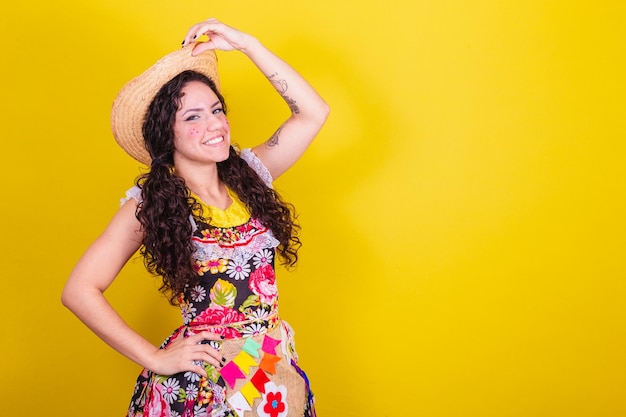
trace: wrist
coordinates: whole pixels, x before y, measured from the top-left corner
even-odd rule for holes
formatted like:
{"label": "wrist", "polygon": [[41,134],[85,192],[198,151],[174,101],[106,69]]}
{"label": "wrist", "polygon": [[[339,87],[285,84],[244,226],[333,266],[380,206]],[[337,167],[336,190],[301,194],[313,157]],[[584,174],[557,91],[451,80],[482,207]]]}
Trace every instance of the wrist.
{"label": "wrist", "polygon": [[161,349],[151,346],[152,349],[150,349],[145,353],[141,359],[141,362],[137,361],[141,366],[153,372],[157,371],[159,364],[158,354]]}
{"label": "wrist", "polygon": [[263,47],[259,40],[253,36],[251,35],[246,35],[246,37],[242,47],[240,50],[243,53],[249,56],[254,54],[257,51]]}

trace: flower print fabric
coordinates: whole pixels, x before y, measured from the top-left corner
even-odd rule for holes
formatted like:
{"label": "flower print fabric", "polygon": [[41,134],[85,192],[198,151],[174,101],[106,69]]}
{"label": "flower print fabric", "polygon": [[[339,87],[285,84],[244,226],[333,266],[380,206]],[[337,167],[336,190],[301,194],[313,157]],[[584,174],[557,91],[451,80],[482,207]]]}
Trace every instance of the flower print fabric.
{"label": "flower print fabric", "polygon": [[[258,366],[271,357],[281,365],[275,368],[276,375],[257,369],[256,373],[286,384],[305,388],[288,390],[286,386],[269,382],[252,398],[249,384],[242,380],[236,385],[241,391],[233,391],[225,381],[222,371],[204,363],[209,379],[189,371],[165,377],[144,369],[137,381],[127,417],[155,417],[280,416],[314,416],[313,398],[305,375],[296,365],[297,358],[292,350],[291,327],[278,319],[278,295],[274,265],[276,254],[275,250],[279,243],[268,229],[250,215],[237,196],[231,193],[233,204],[226,211],[203,205],[204,212],[213,224],[206,223],[198,217],[189,220],[193,222],[194,267],[199,277],[199,283],[188,289],[179,299],[183,324],[161,345],[162,349],[177,338],[193,334],[194,329],[206,329],[225,336],[226,342],[204,341],[219,350],[228,341],[255,339],[260,347],[264,337],[285,335],[287,348],[281,354],[282,360],[272,352],[254,351],[249,359]],[[271,176],[250,150],[243,150],[242,156],[266,182],[271,184]],[[298,396],[295,403],[305,405],[289,410],[288,396]],[[127,198],[141,199],[136,190],[127,192]],[[233,366],[243,357],[241,353],[233,354]],[[294,375],[299,381],[289,384],[283,381],[294,381]],[[240,409],[237,400],[245,401]]]}

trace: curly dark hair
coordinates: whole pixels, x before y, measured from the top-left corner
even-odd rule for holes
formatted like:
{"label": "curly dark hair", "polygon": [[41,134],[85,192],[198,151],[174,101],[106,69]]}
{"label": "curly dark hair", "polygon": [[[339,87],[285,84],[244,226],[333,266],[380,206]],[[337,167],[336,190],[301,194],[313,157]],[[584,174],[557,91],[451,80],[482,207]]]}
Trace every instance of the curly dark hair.
{"label": "curly dark hair", "polygon": [[[213,90],[226,111],[224,99],[211,79],[196,71],[184,71],[162,86],[148,108],[142,129],[146,147],[152,158],[151,171],[140,176],[136,181],[142,192],[142,201],[137,208],[136,215],[141,225],[144,235],[140,251],[148,271],[161,276],[163,280],[160,290],[168,296],[171,304],[178,304],[180,295],[189,287],[198,283],[200,277],[193,268],[192,226],[189,219],[193,212],[202,213],[201,205],[190,193],[183,178],[175,175],[173,158],[174,146],[174,121],[182,96],[181,91],[187,83],[194,81],[203,82]],[[232,145],[227,160],[217,163],[219,180],[236,193],[239,198],[248,208],[252,216],[269,228],[280,243],[278,253],[284,265],[294,266],[298,258],[297,252],[301,244],[298,236],[299,226],[295,221],[296,216],[294,206],[284,202],[276,191],[266,185],[259,176],[239,155]]]}

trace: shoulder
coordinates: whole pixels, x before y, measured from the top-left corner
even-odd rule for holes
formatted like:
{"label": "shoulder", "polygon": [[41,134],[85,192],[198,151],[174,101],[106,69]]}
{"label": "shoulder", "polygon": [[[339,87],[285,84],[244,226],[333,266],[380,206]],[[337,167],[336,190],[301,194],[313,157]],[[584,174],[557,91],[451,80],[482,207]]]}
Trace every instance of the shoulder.
{"label": "shoulder", "polygon": [[123,205],[130,200],[133,200],[138,204],[142,202],[142,193],[140,188],[136,185],[126,191],[125,197],[121,198],[120,201],[120,206],[124,206]]}
{"label": "shoulder", "polygon": [[241,151],[240,156],[259,176],[264,183],[269,187],[272,188],[273,179],[271,174],[267,167],[263,163],[255,154],[250,148],[246,148]]}

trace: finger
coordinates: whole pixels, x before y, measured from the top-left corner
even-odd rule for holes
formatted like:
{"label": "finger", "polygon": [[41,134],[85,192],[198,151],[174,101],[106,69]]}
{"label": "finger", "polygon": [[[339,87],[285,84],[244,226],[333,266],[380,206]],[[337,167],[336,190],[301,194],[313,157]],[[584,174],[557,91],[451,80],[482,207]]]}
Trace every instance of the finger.
{"label": "finger", "polygon": [[195,373],[200,375],[206,378],[208,375],[204,367],[197,365],[194,364],[194,365],[189,368],[188,370]]}
{"label": "finger", "polygon": [[207,29],[206,26],[206,22],[201,22],[190,27],[186,34],[183,42],[183,46],[195,41],[205,33]]}
{"label": "finger", "polygon": [[209,40],[210,41],[204,42],[196,43],[192,51],[192,56],[196,56],[208,50],[212,49],[216,49],[216,46],[213,41]]}
{"label": "finger", "polygon": [[223,28],[227,26],[225,25],[216,19],[212,18],[207,20],[201,24],[202,28],[202,33],[215,32],[220,28]]}
{"label": "finger", "polygon": [[210,364],[218,369],[223,367],[226,363],[226,359],[216,351],[209,352],[203,351],[205,352],[200,352],[196,355],[197,359],[194,360],[200,360],[205,363]]}
{"label": "finger", "polygon": [[203,34],[208,34],[208,32],[215,31],[218,27],[223,26],[218,20],[214,19],[209,19],[205,21],[192,26],[188,32],[190,34],[196,37],[200,37]]}
{"label": "finger", "polygon": [[194,354],[201,355],[202,360],[213,365],[217,367],[221,367],[225,365],[227,360],[219,350],[207,343],[200,343],[195,345]]}
{"label": "finger", "polygon": [[203,340],[209,340],[220,341],[225,339],[225,337],[224,336],[214,332],[208,331],[205,330],[198,334],[201,335]]}
{"label": "finger", "polygon": [[198,25],[193,25],[186,33],[183,42],[183,46],[187,45],[195,39],[197,31],[197,29],[196,29]]}
{"label": "finger", "polygon": [[213,348],[208,345],[203,344],[199,346],[201,346],[205,347],[204,353],[208,354],[211,358],[215,360],[219,366],[223,366],[226,362],[226,358],[223,356],[221,352]]}
{"label": "finger", "polygon": [[206,344],[194,344],[196,345],[189,346],[184,354],[181,353],[181,358],[185,364],[191,363],[198,364],[203,362],[214,366],[218,368],[222,367],[226,363],[226,359],[222,356],[220,352]]}

